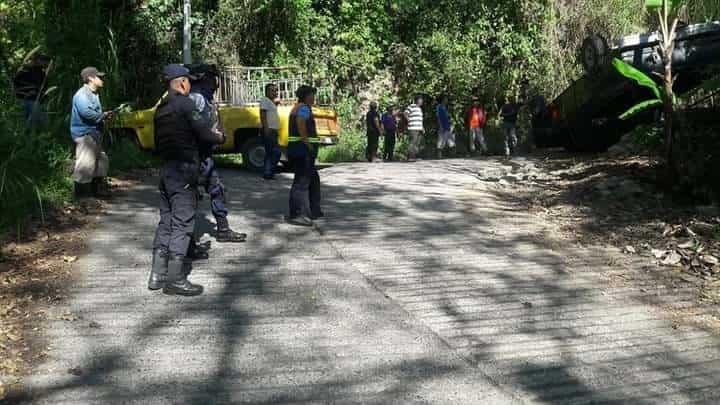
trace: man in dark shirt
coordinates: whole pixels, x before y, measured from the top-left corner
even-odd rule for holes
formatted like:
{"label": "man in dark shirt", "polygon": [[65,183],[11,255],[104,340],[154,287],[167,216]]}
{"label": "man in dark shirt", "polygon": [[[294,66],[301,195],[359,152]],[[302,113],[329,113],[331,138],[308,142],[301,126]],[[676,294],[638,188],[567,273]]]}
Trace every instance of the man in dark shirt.
{"label": "man in dark shirt", "polygon": [[378,110],[378,106],[376,102],[370,102],[370,110],[366,115],[367,137],[367,142],[366,157],[369,162],[373,162],[376,156],[379,143],[379,138],[381,133],[380,116]]}
{"label": "man in dark shirt", "polygon": [[397,123],[396,116],[397,112],[394,105],[387,106],[387,110],[382,117],[382,125],[384,133],[384,138],[383,159],[386,161],[392,161],[394,157],[394,151],[396,143]]}
{"label": "man in dark shirt", "polygon": [[16,97],[22,105],[24,114],[24,120],[28,126],[41,126],[47,123],[47,115],[44,111],[41,104],[46,78],[46,71],[49,67],[50,59],[48,56],[40,54],[34,54],[29,62],[18,71],[13,80],[13,85]]}
{"label": "man in dark shirt", "polygon": [[512,154],[515,154],[518,142],[517,135],[517,123],[520,105],[506,97],[506,100],[500,111],[500,115],[503,120],[502,124],[505,135],[504,144],[505,152],[505,156],[508,157]]}
{"label": "man in dark shirt", "polygon": [[188,97],[191,87],[189,70],[182,65],[172,64],[164,68],[163,75],[168,84],[168,93],[158,106],[154,118],[157,150],[164,160],[159,188],[161,196],[160,218],[153,245],[153,264],[147,288],[152,290],[163,289],[164,294],[189,296],[202,294],[203,287],[191,283],[186,279],[190,271],[191,262],[185,259],[193,235],[198,201],[197,189],[200,172],[200,147],[201,143],[214,144],[222,144],[225,140],[224,134],[212,131],[211,125],[196,108],[195,103]]}

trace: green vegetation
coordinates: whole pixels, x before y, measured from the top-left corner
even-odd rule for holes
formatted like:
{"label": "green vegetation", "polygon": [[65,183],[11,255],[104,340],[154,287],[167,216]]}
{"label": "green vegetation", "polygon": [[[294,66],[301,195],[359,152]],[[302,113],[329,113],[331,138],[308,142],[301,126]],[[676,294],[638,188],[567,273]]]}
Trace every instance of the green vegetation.
{"label": "green vegetation", "polygon": [[[493,115],[506,95],[525,99],[538,93],[552,99],[582,72],[576,60],[578,47],[589,32],[599,32],[609,38],[654,27],[655,22],[637,0],[581,0],[577,1],[493,0],[421,1],[399,0],[193,0],[193,51],[196,59],[223,64],[266,65],[299,65],[315,80],[333,83],[339,93],[344,137],[340,146],[324,150],[321,157],[328,160],[352,160],[364,157],[361,102],[370,99],[406,105],[414,93],[450,95],[450,109],[457,123],[470,95],[479,95]],[[0,227],[19,226],[29,214],[40,214],[41,208],[68,199],[70,184],[66,174],[73,147],[67,130],[70,97],[79,85],[78,71],[86,65],[94,65],[110,73],[101,100],[110,108],[126,101],[140,107],[154,102],[162,90],[157,76],[162,65],[181,60],[182,10],[177,0],[114,1],[94,0],[0,0],[0,123]],[[20,122],[20,110],[13,100],[10,81],[26,56],[36,47],[54,59],[47,85],[56,88],[47,97],[47,109],[53,112],[49,128],[27,134]],[[111,151],[113,171],[151,164],[152,160],[121,142]],[[706,20],[720,17],[720,4],[715,0],[687,1],[692,20]]]}

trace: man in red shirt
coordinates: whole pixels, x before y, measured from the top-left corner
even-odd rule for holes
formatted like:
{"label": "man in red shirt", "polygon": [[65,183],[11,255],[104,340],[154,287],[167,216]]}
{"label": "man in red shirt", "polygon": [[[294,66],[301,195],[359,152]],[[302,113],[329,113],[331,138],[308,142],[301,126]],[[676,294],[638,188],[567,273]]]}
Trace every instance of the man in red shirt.
{"label": "man in red shirt", "polygon": [[475,153],[476,145],[479,146],[481,153],[486,155],[487,151],[487,146],[484,137],[484,128],[487,120],[486,113],[478,98],[473,96],[472,104],[468,110],[466,116],[466,124],[468,129],[470,145],[470,151]]}

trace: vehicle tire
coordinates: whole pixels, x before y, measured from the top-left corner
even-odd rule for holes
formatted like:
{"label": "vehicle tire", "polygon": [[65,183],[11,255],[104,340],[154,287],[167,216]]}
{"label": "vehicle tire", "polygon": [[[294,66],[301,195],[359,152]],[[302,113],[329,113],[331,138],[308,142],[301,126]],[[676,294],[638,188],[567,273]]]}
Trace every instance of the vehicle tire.
{"label": "vehicle tire", "polygon": [[594,34],[584,40],[581,50],[581,61],[585,71],[589,74],[597,74],[608,61],[610,51],[607,40],[600,35]]}
{"label": "vehicle tire", "polygon": [[244,144],[241,150],[243,160],[243,164],[247,169],[258,172],[262,172],[264,168],[265,151],[264,144],[261,137],[257,136],[247,140]]}

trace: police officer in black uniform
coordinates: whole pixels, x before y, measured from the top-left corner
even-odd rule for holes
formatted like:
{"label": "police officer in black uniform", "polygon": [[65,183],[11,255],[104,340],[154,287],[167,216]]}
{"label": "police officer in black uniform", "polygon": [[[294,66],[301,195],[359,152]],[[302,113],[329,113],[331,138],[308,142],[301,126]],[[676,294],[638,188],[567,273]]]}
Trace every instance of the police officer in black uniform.
{"label": "police officer in black uniform", "polygon": [[188,96],[191,87],[189,70],[180,64],[170,64],[163,69],[163,75],[168,84],[168,94],[157,107],[154,120],[155,129],[156,149],[164,160],[159,188],[161,195],[160,218],[153,245],[153,264],[147,287],[152,290],[163,289],[164,294],[192,296],[202,294],[203,286],[190,283],[186,278],[190,271],[191,262],[185,258],[193,235],[198,201],[197,187],[200,170],[199,148],[201,143],[221,144],[225,141],[223,133],[213,132],[208,121],[197,111],[193,102]]}

